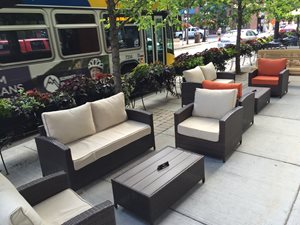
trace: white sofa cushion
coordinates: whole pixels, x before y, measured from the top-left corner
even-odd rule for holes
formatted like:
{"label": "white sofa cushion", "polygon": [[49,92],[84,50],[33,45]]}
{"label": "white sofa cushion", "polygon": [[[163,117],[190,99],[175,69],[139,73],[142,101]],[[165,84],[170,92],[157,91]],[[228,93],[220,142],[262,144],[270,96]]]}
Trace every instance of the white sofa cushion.
{"label": "white sofa cushion", "polygon": [[68,144],[71,150],[71,154],[74,165],[74,169],[78,170],[86,166],[100,158],[109,154],[128,144],[141,138],[151,133],[151,127],[146,124],[130,120],[127,121],[105,130],[97,133],[93,135],[74,142]]}
{"label": "white sofa cushion", "polygon": [[219,120],[210,118],[200,117],[194,117],[192,116],[185,120],[179,124],[178,125],[178,133],[186,136],[198,138],[214,142],[218,142],[219,140]]}
{"label": "white sofa cushion", "polygon": [[104,130],[109,127],[111,127],[120,123],[126,120],[127,120],[127,114],[125,108],[125,102],[124,95],[122,92],[108,98],[99,100],[91,103],[92,110],[94,122],[95,123],[96,131],[97,132]]}
{"label": "white sofa cushion", "polygon": [[93,120],[90,102],[85,104],[71,109],[54,111],[52,112],[46,112],[42,114],[42,118],[43,122],[47,135],[47,136],[55,138],[64,144],[66,144],[87,136],[94,134],[96,131]]}
{"label": "white sofa cushion", "polygon": [[47,224],[52,225],[59,225],[78,215],[87,210],[92,208],[92,206],[75,193],[72,189],[67,189],[63,191],[34,206],[34,208],[36,211]]}
{"label": "white sofa cushion", "polygon": [[40,225],[44,224],[43,220],[17,190],[11,183],[7,178],[0,173],[0,202],[1,206],[0,215],[0,220],[2,225]]}
{"label": "white sofa cushion", "polygon": [[222,83],[232,83],[236,82],[232,79],[216,79],[213,81],[217,82]]}
{"label": "white sofa cushion", "polygon": [[205,78],[202,71],[198,65],[197,67],[196,67],[192,69],[183,71],[183,75],[186,81],[187,82],[202,83],[203,80],[205,80]]}
{"label": "white sofa cushion", "polygon": [[215,90],[206,89],[202,89],[196,88],[195,95],[194,106],[192,114],[193,116],[206,117],[217,119],[221,119],[225,114],[234,108],[236,104],[237,94],[237,89]]}
{"label": "white sofa cushion", "polygon": [[211,62],[209,63],[208,64],[204,66],[200,66],[201,69],[203,73],[206,80],[210,80],[215,81],[213,80],[217,79],[217,74],[214,64]]}

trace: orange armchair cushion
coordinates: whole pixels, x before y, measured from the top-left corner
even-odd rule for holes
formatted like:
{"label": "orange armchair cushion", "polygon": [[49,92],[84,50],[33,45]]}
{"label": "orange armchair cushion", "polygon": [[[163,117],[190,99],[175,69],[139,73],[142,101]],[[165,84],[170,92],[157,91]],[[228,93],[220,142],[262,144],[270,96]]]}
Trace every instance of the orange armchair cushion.
{"label": "orange armchair cushion", "polygon": [[279,76],[257,76],[253,78],[252,79],[252,84],[255,85],[269,85],[274,86],[278,85],[279,80]]}
{"label": "orange armchair cushion", "polygon": [[222,83],[209,80],[204,80],[202,83],[202,87],[206,89],[237,89],[238,91],[237,96],[239,99],[242,95],[242,83]]}
{"label": "orange armchair cushion", "polygon": [[287,63],[287,59],[285,58],[275,59],[259,58],[258,61],[258,74],[264,76],[270,76],[279,75],[280,72],[286,68]]}

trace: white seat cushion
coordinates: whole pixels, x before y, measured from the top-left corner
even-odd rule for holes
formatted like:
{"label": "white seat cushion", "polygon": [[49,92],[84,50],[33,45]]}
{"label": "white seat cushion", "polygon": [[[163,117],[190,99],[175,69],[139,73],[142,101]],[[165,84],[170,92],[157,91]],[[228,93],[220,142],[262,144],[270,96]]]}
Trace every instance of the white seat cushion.
{"label": "white seat cushion", "polygon": [[234,80],[232,79],[216,79],[213,81],[217,82],[222,83],[234,83]]}
{"label": "white seat cushion", "polygon": [[201,69],[203,73],[206,80],[210,80],[215,81],[213,80],[217,79],[217,73],[215,68],[212,62],[208,63],[208,64],[204,66],[200,66]]}
{"label": "white seat cushion", "polygon": [[107,155],[130,143],[139,139],[151,133],[151,127],[146,124],[130,120],[104,130],[93,135],[69,144],[71,151],[72,158],[74,165],[74,169],[78,170],[102,157]]}
{"label": "white seat cushion", "polygon": [[126,120],[127,118],[127,114],[125,108],[125,102],[124,95],[122,92],[107,98],[92,102],[91,105],[96,131],[97,132],[104,130],[109,127],[111,127],[120,123]]}
{"label": "white seat cushion", "polygon": [[193,116],[206,117],[217,119],[221,119],[225,114],[234,108],[236,104],[237,94],[237,89],[215,90],[206,89],[202,89],[196,88],[195,95],[194,106],[192,114]]}
{"label": "white seat cushion", "polygon": [[92,206],[75,193],[72,189],[67,189],[57,194],[34,206],[34,208],[36,211],[47,224],[52,225],[59,225],[78,215],[87,210],[92,208]]}
{"label": "white seat cushion", "polygon": [[3,225],[40,225],[45,224],[37,213],[23,197],[11,183],[7,178],[0,173],[0,205],[1,203],[0,210],[0,224]]}
{"label": "white seat cushion", "polygon": [[185,120],[179,124],[178,125],[178,133],[184,135],[210,141],[214,142],[218,142],[219,140],[219,120],[210,118],[198,117],[194,117],[192,116]]}
{"label": "white seat cushion", "polygon": [[198,65],[197,67],[196,67],[192,69],[183,71],[183,75],[186,81],[187,82],[202,83],[203,80],[205,80],[205,78],[202,71]]}
{"label": "white seat cushion", "polygon": [[96,131],[92,115],[91,106],[89,102],[85,104],[71,109],[54,111],[52,112],[46,112],[42,114],[42,118],[43,122],[47,135],[47,136],[55,138],[61,142],[61,143],[66,144],[87,136],[94,134]]}

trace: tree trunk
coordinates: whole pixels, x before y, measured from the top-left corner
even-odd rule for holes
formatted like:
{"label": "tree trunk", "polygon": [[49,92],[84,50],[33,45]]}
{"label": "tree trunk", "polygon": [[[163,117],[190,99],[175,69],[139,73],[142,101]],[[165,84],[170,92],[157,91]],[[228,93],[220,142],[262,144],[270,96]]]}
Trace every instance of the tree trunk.
{"label": "tree trunk", "polygon": [[276,19],[275,23],[274,32],[274,40],[278,40],[279,38],[279,20]]}
{"label": "tree trunk", "polygon": [[241,32],[243,11],[242,8],[242,0],[238,0],[238,10],[237,27],[237,32],[236,49],[236,53],[237,51],[236,58],[236,68],[235,70],[236,74],[240,74],[241,73],[240,60],[240,56],[241,50],[240,46],[241,42]]}
{"label": "tree trunk", "polygon": [[116,10],[116,4],[114,0],[106,0],[108,13],[109,14],[110,32],[111,43],[112,55],[112,73],[115,79],[115,92],[117,93],[122,91],[121,82],[121,78],[120,59],[119,49],[118,30],[117,23],[116,21],[117,15],[115,14]]}

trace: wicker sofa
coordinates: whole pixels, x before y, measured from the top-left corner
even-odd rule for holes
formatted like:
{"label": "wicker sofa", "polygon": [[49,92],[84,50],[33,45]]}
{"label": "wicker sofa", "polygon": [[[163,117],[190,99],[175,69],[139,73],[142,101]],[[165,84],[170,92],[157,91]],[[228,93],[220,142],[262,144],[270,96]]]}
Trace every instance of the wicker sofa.
{"label": "wicker sofa", "polygon": [[64,172],[59,172],[24,185],[18,188],[18,190],[11,184],[9,180],[0,173],[0,202],[6,207],[1,207],[0,216],[1,224],[4,225],[45,224],[52,225],[62,224],[67,225],[89,225],[93,224],[102,225],[114,225],[116,224],[113,205],[110,201],[106,201],[94,207],[80,197],[72,190],[70,189],[67,177]]}
{"label": "wicker sofa", "polygon": [[73,189],[77,189],[104,175],[128,161],[153,147],[155,149],[154,131],[153,124],[153,115],[147,112],[125,108],[124,97],[124,93],[119,93],[109,98],[100,100],[93,102],[67,110],[43,113],[42,116],[44,126],[39,130],[42,135],[35,138],[43,176],[62,170],[66,171]]}

